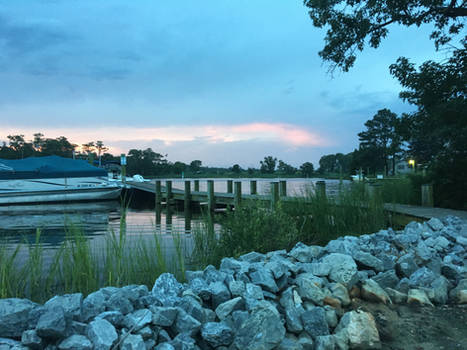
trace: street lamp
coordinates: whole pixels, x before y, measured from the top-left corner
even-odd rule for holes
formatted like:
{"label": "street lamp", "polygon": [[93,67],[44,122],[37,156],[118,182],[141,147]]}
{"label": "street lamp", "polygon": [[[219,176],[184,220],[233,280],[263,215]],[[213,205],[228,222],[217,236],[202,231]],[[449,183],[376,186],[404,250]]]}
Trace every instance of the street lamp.
{"label": "street lamp", "polygon": [[408,161],[408,162],[410,166],[411,166],[414,171],[415,171],[415,160],[411,159]]}

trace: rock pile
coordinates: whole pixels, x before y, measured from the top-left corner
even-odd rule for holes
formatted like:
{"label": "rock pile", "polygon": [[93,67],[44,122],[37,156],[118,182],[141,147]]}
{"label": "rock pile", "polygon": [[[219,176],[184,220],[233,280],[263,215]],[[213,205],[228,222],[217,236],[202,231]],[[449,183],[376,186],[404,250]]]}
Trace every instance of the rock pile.
{"label": "rock pile", "polygon": [[210,265],[203,271],[190,271],[186,272],[187,284],[180,284],[170,273],[163,274],[156,281],[151,292],[146,286],[109,287],[100,289],[84,298],[80,293],[53,297],[42,306],[25,299],[0,299],[0,349],[58,349],[62,350],[83,349],[265,349],[297,350],[302,349],[377,349],[382,346],[374,317],[370,313],[350,308],[353,297],[379,303],[413,303],[427,305],[450,303],[467,303],[467,224],[454,217],[448,217],[442,221],[434,218],[423,224],[412,222],[399,232],[389,229],[370,235],[340,237],[323,247],[298,244],[289,252],[283,250],[263,254],[252,252],[235,259],[223,258],[219,271]]}

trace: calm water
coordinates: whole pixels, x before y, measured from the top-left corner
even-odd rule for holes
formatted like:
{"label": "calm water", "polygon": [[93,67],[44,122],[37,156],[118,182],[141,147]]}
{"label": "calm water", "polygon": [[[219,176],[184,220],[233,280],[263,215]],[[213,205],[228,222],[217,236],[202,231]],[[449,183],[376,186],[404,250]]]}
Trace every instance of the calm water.
{"label": "calm water", "polygon": [[[12,252],[20,243],[23,247],[19,253],[19,258],[27,256],[27,250],[24,243],[34,244],[36,228],[41,230],[41,241],[46,255],[51,258],[65,238],[65,226],[76,226],[81,228],[96,250],[104,249],[104,236],[110,232],[118,234],[120,230],[122,211],[120,202],[116,201],[108,202],[76,203],[63,203],[31,205],[0,206],[0,240]],[[152,194],[147,194],[136,190],[127,194],[130,201],[126,214],[125,228],[128,240],[141,239],[153,239],[154,232],[158,234],[167,249],[173,249],[172,233],[182,233],[185,239],[185,246],[189,251],[191,244],[191,229],[201,224],[202,220],[200,213],[192,212],[190,220],[186,221],[183,212],[178,212],[173,207],[168,213],[166,208],[157,216],[154,210],[154,198]],[[292,196],[298,196],[304,193],[305,189],[320,179],[287,179],[287,195]],[[257,179],[257,190],[259,194],[267,194],[270,190],[270,182],[280,179]],[[215,192],[227,192],[227,179],[213,179]],[[326,180],[326,192],[331,195],[338,190],[339,180]],[[233,179],[242,182],[242,193],[250,193],[250,179]],[[173,180],[173,188],[184,189],[184,181],[190,179]],[[207,186],[206,179],[198,179],[200,183],[200,191],[205,191]]]}

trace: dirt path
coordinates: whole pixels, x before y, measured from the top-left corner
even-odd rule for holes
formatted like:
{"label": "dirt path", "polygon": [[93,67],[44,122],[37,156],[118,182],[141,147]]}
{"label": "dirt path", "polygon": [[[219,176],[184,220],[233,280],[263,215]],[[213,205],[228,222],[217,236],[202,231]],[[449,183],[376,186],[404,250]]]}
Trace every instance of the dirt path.
{"label": "dirt path", "polygon": [[359,300],[354,303],[353,308],[359,308],[364,311],[370,312],[375,317],[384,349],[393,350],[467,350],[467,305],[448,305],[433,307],[410,306],[404,305],[395,305],[387,306],[383,304],[378,304],[370,303]]}

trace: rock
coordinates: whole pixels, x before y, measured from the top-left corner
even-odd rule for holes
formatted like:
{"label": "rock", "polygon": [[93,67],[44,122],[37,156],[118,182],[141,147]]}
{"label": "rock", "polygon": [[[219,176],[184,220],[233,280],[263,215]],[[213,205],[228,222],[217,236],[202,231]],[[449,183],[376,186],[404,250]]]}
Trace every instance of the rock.
{"label": "rock", "polygon": [[38,335],[43,338],[60,338],[65,336],[66,332],[66,322],[64,310],[61,306],[55,306],[48,308],[44,314],[42,314],[37,323],[36,330]]}
{"label": "rock", "polygon": [[308,246],[300,242],[295,245],[295,247],[289,252],[289,256],[290,256],[296,259],[297,261],[305,263],[311,262],[314,259],[318,257],[321,253],[323,249],[322,247],[318,246]]}
{"label": "rock", "polygon": [[381,344],[374,317],[369,313],[361,311],[351,311],[344,314],[334,332],[339,333],[346,338],[351,349],[381,349]]}
{"label": "rock", "polygon": [[198,278],[203,279],[203,271],[194,271],[186,270],[185,273],[185,277],[188,283],[190,283],[193,279]]}
{"label": "rock", "polygon": [[407,303],[409,304],[413,304],[426,305],[433,306],[433,305],[429,299],[425,291],[420,289],[410,289],[408,293]]}
{"label": "rock", "polygon": [[132,303],[125,294],[122,290],[118,290],[118,291],[110,296],[106,303],[106,309],[109,311],[117,311],[125,315],[130,313],[133,312],[134,308]]}
{"label": "rock", "polygon": [[59,306],[64,310],[66,316],[78,321],[80,321],[82,316],[83,297],[82,293],[76,293],[74,294],[68,294],[59,296],[55,296],[46,302],[44,305],[49,308]]}
{"label": "rock", "polygon": [[43,341],[37,334],[36,330],[27,330],[22,333],[21,340],[22,345],[29,347],[31,349],[42,349],[43,347]]}
{"label": "rock", "polygon": [[164,343],[161,343],[155,347],[155,350],[175,350],[175,348],[171,344],[167,342],[162,342]]}
{"label": "rock", "polygon": [[253,284],[258,285],[264,288],[264,289],[273,293],[277,293],[279,289],[278,288],[273,276],[272,271],[265,268],[259,270],[257,270],[249,274],[250,278],[250,279]]}
{"label": "rock", "polygon": [[114,344],[117,341],[118,337],[115,327],[109,322],[103,319],[97,319],[89,323],[87,331],[87,337],[92,343],[95,349],[101,349],[103,350],[110,349]]}
{"label": "rock", "polygon": [[330,287],[331,292],[333,297],[334,297],[340,300],[343,306],[345,306],[349,305],[351,301],[346,287],[339,283],[332,283]]}
{"label": "rock", "polygon": [[223,320],[229,316],[233,311],[240,310],[244,309],[244,302],[243,298],[239,297],[238,297],[231,300],[225,302],[221,304],[216,308],[215,312],[217,316],[220,320]]}
{"label": "rock", "polygon": [[279,313],[274,307],[262,304],[253,310],[237,331],[234,343],[238,349],[251,350],[259,349],[268,350],[273,349],[281,343],[285,335],[285,329],[281,321]]}
{"label": "rock", "polygon": [[444,276],[450,280],[454,281],[458,281],[461,277],[462,270],[461,267],[453,264],[447,264],[443,263],[441,267],[441,272]]}
{"label": "rock", "polygon": [[319,336],[315,338],[315,343],[316,341],[315,350],[334,350],[335,348],[335,340],[333,336],[331,335],[327,335],[323,336]]}
{"label": "rock", "polygon": [[201,335],[204,340],[213,347],[216,348],[220,346],[229,346],[232,342],[234,338],[234,333],[232,329],[224,323],[208,322],[202,326],[201,331]]}
{"label": "rock", "polygon": [[175,302],[179,300],[183,289],[183,287],[176,279],[172,274],[168,273],[162,273],[157,279],[152,289],[152,294],[161,302],[163,306],[174,306]]}
{"label": "rock", "polygon": [[303,350],[314,350],[314,342],[312,338],[305,332],[303,332],[299,335],[298,339],[298,343],[302,346]]}
{"label": "rock", "polygon": [[231,293],[232,296],[235,297],[241,296],[244,294],[245,290],[245,283],[242,281],[234,280],[229,283],[229,289]]}
{"label": "rock", "polygon": [[99,314],[105,311],[106,306],[105,304],[107,298],[101,290],[89,294],[83,301],[82,308],[82,322],[86,322],[90,320]]}
{"label": "rock", "polygon": [[208,285],[215,282],[219,282],[224,283],[227,276],[227,274],[226,273],[222,271],[218,271],[214,266],[210,265],[209,265],[204,269],[203,274],[203,278],[206,282]]}
{"label": "rock", "polygon": [[301,316],[302,321],[304,330],[314,339],[318,336],[323,335],[328,335],[330,334],[328,325],[326,319],[326,314],[324,308],[320,307],[315,307],[310,310],[303,312]]}
{"label": "rock", "polygon": [[26,299],[8,298],[10,299],[0,299],[0,337],[13,338],[17,338],[21,337],[23,331],[27,330],[30,319],[30,312],[38,305]]}
{"label": "rock", "polygon": [[212,305],[214,309],[224,302],[230,300],[231,296],[230,292],[226,285],[222,282],[212,282],[209,286],[210,291],[211,293],[211,297]]}
{"label": "rock", "polygon": [[178,313],[178,309],[174,307],[151,307],[152,316],[152,320],[153,324],[158,325],[156,326],[168,327],[172,326],[176,318]]}
{"label": "rock", "polygon": [[361,288],[361,295],[363,299],[370,301],[377,302],[381,302],[385,304],[391,303],[391,300],[388,295],[384,290],[385,289],[381,288],[377,282],[371,279],[365,280]]}
{"label": "rock", "polygon": [[378,273],[377,275],[372,278],[375,281],[382,287],[385,288],[393,288],[398,284],[399,280],[394,269],[386,271]]}
{"label": "rock", "polygon": [[201,327],[201,323],[196,319],[188,314],[182,309],[179,310],[177,317],[172,327],[175,334],[185,333],[191,336],[197,334]]}
{"label": "rock", "polygon": [[206,301],[210,299],[211,295],[211,293],[208,285],[204,279],[199,278],[195,278],[191,280],[189,285],[193,292],[197,294],[201,299]]}
{"label": "rock", "polygon": [[89,350],[93,349],[93,346],[90,340],[86,337],[82,335],[77,335],[75,334],[65,339],[58,344],[58,349],[61,350]]}
{"label": "rock", "polygon": [[409,277],[419,268],[415,261],[415,256],[411,253],[407,253],[399,258],[397,261],[396,266],[396,270],[399,276],[404,277]]}
{"label": "rock", "polygon": [[288,305],[285,309],[285,314],[286,328],[288,332],[299,334],[303,331],[303,324],[301,318],[301,316],[305,311],[301,305],[296,306]]}
{"label": "rock", "polygon": [[325,296],[322,290],[313,279],[309,278],[308,274],[302,274],[297,277],[296,282],[298,289],[299,294],[302,299],[311,301],[316,304],[323,305],[323,300]]}
{"label": "rock", "polygon": [[264,295],[262,290],[261,287],[251,283],[247,283],[246,286],[245,292],[243,296],[245,299],[249,298],[257,300],[261,300],[264,299]]}
{"label": "rock", "polygon": [[109,322],[116,327],[122,327],[124,324],[124,317],[121,312],[117,311],[106,311],[96,316],[95,318],[98,319],[98,318],[107,320]]}
{"label": "rock", "polygon": [[443,229],[444,227],[443,223],[438,219],[436,218],[431,218],[427,223],[427,224],[431,229],[435,231],[439,231]]}
{"label": "rock", "polygon": [[433,301],[438,304],[444,304],[447,302],[448,298],[448,288],[449,284],[446,278],[442,276],[438,276],[431,284],[432,290],[433,288],[434,296]]}
{"label": "rock", "polygon": [[434,280],[438,277],[434,272],[429,269],[425,267],[422,267],[414,272],[410,277],[409,280],[409,288],[426,287],[430,287]]}
{"label": "rock", "polygon": [[139,309],[130,314],[126,315],[124,319],[124,326],[132,331],[136,332],[152,322],[153,316],[150,310],[148,309]]}
{"label": "rock", "polygon": [[302,350],[303,348],[302,346],[298,341],[287,338],[284,338],[281,343],[280,343],[276,349],[279,350]]}
{"label": "rock", "polygon": [[391,300],[392,302],[398,304],[406,303],[407,301],[407,294],[403,293],[391,288],[387,288],[385,289]]}
{"label": "rock", "polygon": [[384,265],[382,261],[374,256],[366,252],[360,251],[356,251],[353,255],[354,260],[356,261],[358,265],[362,266],[364,268],[369,268],[379,272],[384,270]]}
{"label": "rock", "polygon": [[123,350],[146,350],[146,347],[143,339],[141,335],[137,334],[126,334],[122,342],[121,341],[120,349]]}
{"label": "rock", "polygon": [[260,253],[255,252],[251,252],[240,256],[238,260],[251,263],[264,261],[265,257],[265,255]]}
{"label": "rock", "polygon": [[311,262],[313,263],[310,263],[309,273],[310,271],[313,275],[318,276],[324,277],[329,275],[331,268],[331,266],[332,265],[319,262]]}
{"label": "rock", "polygon": [[220,266],[221,271],[222,270],[230,270],[237,271],[241,270],[244,265],[244,262],[239,261],[233,258],[231,258],[225,257],[227,258],[222,258]]}
{"label": "rock", "polygon": [[329,277],[332,281],[340,283],[346,287],[349,288],[357,282],[357,266],[355,262],[351,256],[343,254],[337,253],[332,253],[322,258],[321,262],[327,264],[331,265],[331,269]]}
{"label": "rock", "polygon": [[329,306],[325,306],[324,308],[325,310],[326,320],[329,327],[334,328],[337,326],[338,322],[337,314],[335,309],[333,307]]}
{"label": "rock", "polygon": [[467,279],[463,279],[459,281],[458,285],[449,292],[449,298],[454,302],[459,304],[463,304],[467,303]]}
{"label": "rock", "polygon": [[422,262],[426,262],[430,260],[432,257],[432,252],[424,242],[424,241],[421,240],[417,245],[416,249],[415,247],[415,252],[416,254]]}

